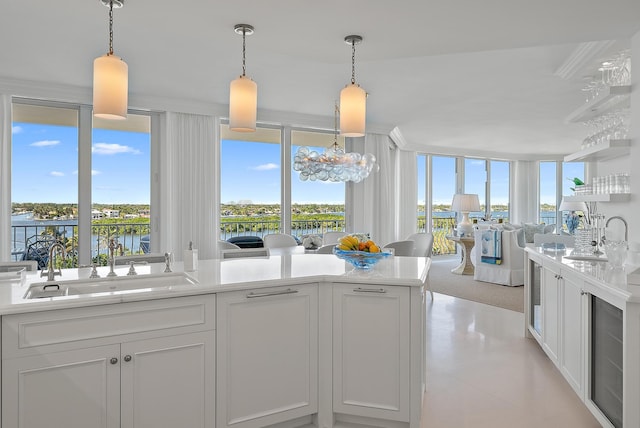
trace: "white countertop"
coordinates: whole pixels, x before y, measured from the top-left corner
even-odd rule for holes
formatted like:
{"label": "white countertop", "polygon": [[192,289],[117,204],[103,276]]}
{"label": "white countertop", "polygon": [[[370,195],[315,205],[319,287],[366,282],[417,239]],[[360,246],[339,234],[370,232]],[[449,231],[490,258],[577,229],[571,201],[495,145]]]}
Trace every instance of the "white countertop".
{"label": "white countertop", "polygon": [[527,244],[525,250],[530,253],[549,259],[563,266],[568,268],[590,283],[596,285],[613,294],[624,301],[640,303],[640,285],[627,284],[627,274],[634,271],[640,267],[636,265],[625,265],[623,269],[615,269],[605,262],[599,262],[575,260],[569,259],[564,257],[571,255],[574,249],[569,247],[560,251],[551,251],[543,250],[543,248],[532,244]]}
{"label": "white countertop", "polygon": [[[313,282],[332,282],[380,285],[423,286],[432,260],[421,257],[391,257],[381,260],[371,270],[359,270],[332,254],[283,254],[264,257],[218,260],[199,260],[197,271],[185,273],[197,283],[176,286],[91,294],[74,295],[35,299],[25,299],[24,295],[32,284],[46,282],[46,278],[40,277],[40,272],[28,272],[23,279],[0,280],[0,315],[56,309],[173,297],[255,288],[281,286]],[[100,281],[142,278],[146,275],[162,275],[165,267],[164,262],[147,265],[136,266],[138,277],[127,277],[128,266],[115,266],[116,278],[105,278],[110,268],[98,267]],[[92,268],[62,269],[62,277],[56,276],[56,282],[88,279]],[[171,265],[174,272],[182,272],[182,262]]]}

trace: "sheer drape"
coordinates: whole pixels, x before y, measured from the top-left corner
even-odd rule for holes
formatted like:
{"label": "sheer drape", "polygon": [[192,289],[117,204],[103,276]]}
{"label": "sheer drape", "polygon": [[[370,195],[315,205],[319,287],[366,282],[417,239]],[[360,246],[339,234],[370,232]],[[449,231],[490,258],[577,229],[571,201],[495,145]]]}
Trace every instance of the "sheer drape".
{"label": "sheer drape", "polygon": [[397,197],[396,206],[396,237],[401,240],[405,239],[411,234],[416,232],[417,228],[417,163],[416,152],[401,150],[397,150],[397,180],[396,193]]}
{"label": "sheer drape", "polygon": [[218,232],[219,215],[215,207],[217,191],[216,156],[217,129],[215,117],[168,112],[165,117],[164,136],[161,146],[161,189],[165,189],[160,196],[160,251],[173,251],[177,260],[182,260],[182,250],[187,249],[190,240],[199,251],[199,259],[214,258]]}
{"label": "sheer drape", "polygon": [[0,125],[0,207],[7,207],[0,211],[0,261],[10,261],[11,243],[11,137],[12,125],[11,102],[11,96],[4,94],[0,94],[0,117],[2,121]]}
{"label": "sheer drape", "polygon": [[366,134],[363,142],[350,138],[348,150],[363,153],[371,153],[375,155],[380,168],[378,172],[372,172],[369,177],[359,183],[348,182],[347,189],[346,219],[348,232],[356,232],[369,233],[372,239],[382,245],[392,241],[396,240],[395,226],[396,222],[396,200],[395,196],[396,170],[396,147],[387,135],[373,134]]}

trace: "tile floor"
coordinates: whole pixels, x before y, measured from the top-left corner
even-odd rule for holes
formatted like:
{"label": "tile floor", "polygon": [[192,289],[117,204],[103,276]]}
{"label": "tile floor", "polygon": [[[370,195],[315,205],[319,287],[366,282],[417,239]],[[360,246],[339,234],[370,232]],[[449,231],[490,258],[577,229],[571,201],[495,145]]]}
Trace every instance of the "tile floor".
{"label": "tile floor", "polygon": [[524,337],[524,314],[436,293],[433,302],[427,297],[427,388],[423,410],[422,428],[534,428],[587,428],[600,426],[535,341]]}

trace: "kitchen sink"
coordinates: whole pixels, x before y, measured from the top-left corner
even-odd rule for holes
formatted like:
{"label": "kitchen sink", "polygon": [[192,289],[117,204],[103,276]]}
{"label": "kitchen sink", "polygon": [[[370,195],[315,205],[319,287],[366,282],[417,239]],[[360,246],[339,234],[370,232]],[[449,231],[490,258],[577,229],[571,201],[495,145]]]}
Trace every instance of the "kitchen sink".
{"label": "kitchen sink", "polygon": [[180,286],[191,285],[197,284],[199,282],[185,273],[179,272],[170,273],[130,276],[62,281],[51,281],[32,284],[24,295],[24,299],[33,299],[66,296],[94,294],[100,293],[107,294],[120,294],[149,291],[159,289],[169,289]]}

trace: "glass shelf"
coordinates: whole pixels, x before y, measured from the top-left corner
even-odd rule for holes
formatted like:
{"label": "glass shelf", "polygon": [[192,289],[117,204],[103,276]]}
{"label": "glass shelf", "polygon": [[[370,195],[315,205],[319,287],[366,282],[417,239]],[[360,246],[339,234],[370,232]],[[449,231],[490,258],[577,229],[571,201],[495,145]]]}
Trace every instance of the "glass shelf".
{"label": "glass shelf", "polygon": [[585,202],[627,202],[630,198],[630,193],[621,193],[619,194],[601,194],[581,195],[577,195],[565,196],[562,198],[566,201]]}
{"label": "glass shelf", "polygon": [[631,85],[625,85],[623,86],[610,86],[607,91],[603,92],[590,102],[586,102],[580,107],[570,114],[565,120],[566,123],[583,122],[613,110],[630,106]]}
{"label": "glass shelf", "polygon": [[621,139],[617,140],[610,140],[607,142],[598,144],[581,150],[575,153],[570,154],[564,157],[564,162],[574,162],[603,161],[629,155],[631,142],[629,139]]}

